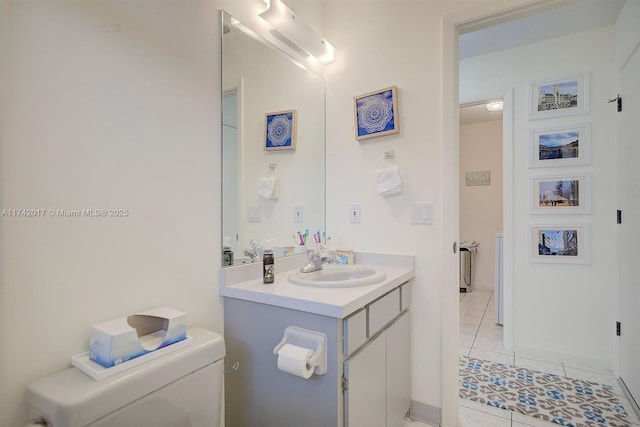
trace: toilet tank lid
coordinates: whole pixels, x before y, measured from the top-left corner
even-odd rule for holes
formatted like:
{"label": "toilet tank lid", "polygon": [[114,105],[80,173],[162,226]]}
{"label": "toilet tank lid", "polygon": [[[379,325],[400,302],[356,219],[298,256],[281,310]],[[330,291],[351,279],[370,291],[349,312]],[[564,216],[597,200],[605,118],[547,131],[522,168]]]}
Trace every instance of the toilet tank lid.
{"label": "toilet tank lid", "polygon": [[55,426],[80,427],[106,415],[199,369],[223,359],[225,355],[225,344],[222,335],[205,329],[195,328],[187,330],[187,334],[192,340],[191,345],[101,380],[95,380],[76,368],[71,368],[36,381],[27,386],[26,398],[31,417],[43,417]]}

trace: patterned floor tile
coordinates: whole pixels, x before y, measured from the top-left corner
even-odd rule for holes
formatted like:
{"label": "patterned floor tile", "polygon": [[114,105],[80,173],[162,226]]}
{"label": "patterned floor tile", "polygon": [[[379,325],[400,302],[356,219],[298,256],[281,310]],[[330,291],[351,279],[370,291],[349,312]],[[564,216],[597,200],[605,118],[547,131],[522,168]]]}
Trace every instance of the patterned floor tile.
{"label": "patterned floor tile", "polygon": [[[481,359],[460,357],[460,397],[528,416],[536,419],[550,421],[564,426],[583,427],[601,426],[606,427],[630,427],[629,414],[621,403],[620,399],[609,386],[579,379],[569,378]],[[533,422],[524,418],[521,422]]]}

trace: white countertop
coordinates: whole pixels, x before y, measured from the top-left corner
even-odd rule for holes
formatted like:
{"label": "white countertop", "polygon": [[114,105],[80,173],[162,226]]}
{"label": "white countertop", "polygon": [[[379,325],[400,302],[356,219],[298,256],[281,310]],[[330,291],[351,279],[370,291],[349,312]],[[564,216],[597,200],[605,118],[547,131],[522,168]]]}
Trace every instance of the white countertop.
{"label": "white countertop", "polygon": [[220,296],[234,298],[338,318],[344,318],[382,295],[414,277],[413,255],[395,255],[356,253],[355,257],[358,265],[366,265],[385,272],[386,278],[382,281],[372,285],[342,288],[323,288],[297,285],[288,281],[288,277],[306,263],[306,256],[296,256],[277,259],[275,264],[276,278],[273,284],[262,284],[262,262],[221,269],[220,280]]}

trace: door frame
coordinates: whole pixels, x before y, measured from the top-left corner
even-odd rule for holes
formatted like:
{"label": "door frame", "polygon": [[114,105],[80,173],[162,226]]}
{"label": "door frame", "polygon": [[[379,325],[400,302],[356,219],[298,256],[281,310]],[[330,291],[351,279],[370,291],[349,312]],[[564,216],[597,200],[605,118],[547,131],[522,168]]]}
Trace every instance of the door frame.
{"label": "door frame", "polygon": [[[443,276],[442,303],[441,342],[442,347],[441,426],[452,427],[457,425],[458,404],[459,310],[459,287],[457,282],[459,274],[459,258],[453,244],[459,240],[459,175],[459,132],[458,111],[459,107],[458,44],[458,35],[573,3],[575,0],[499,0],[468,8],[442,17],[442,162],[442,216],[443,220],[442,259]],[[504,246],[505,254],[513,254],[513,238],[506,239],[507,230],[513,228],[513,218],[511,222],[503,218],[505,235]],[[512,255],[505,259],[505,265],[510,264],[505,270],[505,283],[513,283],[514,272]],[[508,326],[505,330],[505,347],[513,350],[513,330]],[[504,183],[503,194],[513,195],[513,180]],[[513,144],[508,151],[503,153],[503,163],[505,158],[513,159]],[[513,116],[509,119],[503,117],[504,123],[510,123],[509,135],[513,135]],[[513,314],[512,307],[505,303],[505,319]],[[505,288],[505,300],[513,299],[512,289]],[[502,172],[507,174],[508,170]]]}

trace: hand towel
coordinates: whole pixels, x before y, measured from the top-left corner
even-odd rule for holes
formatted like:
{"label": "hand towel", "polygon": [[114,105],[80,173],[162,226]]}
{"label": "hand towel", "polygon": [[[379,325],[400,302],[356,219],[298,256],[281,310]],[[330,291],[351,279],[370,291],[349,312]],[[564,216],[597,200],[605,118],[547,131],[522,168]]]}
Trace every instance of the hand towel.
{"label": "hand towel", "polygon": [[266,199],[271,200],[277,199],[278,196],[279,184],[278,178],[274,176],[264,177],[260,178],[258,186],[257,191],[259,195]]}
{"label": "hand towel", "polygon": [[376,175],[377,191],[383,196],[387,196],[400,193],[402,189],[402,182],[397,165],[383,169],[376,170]]}

